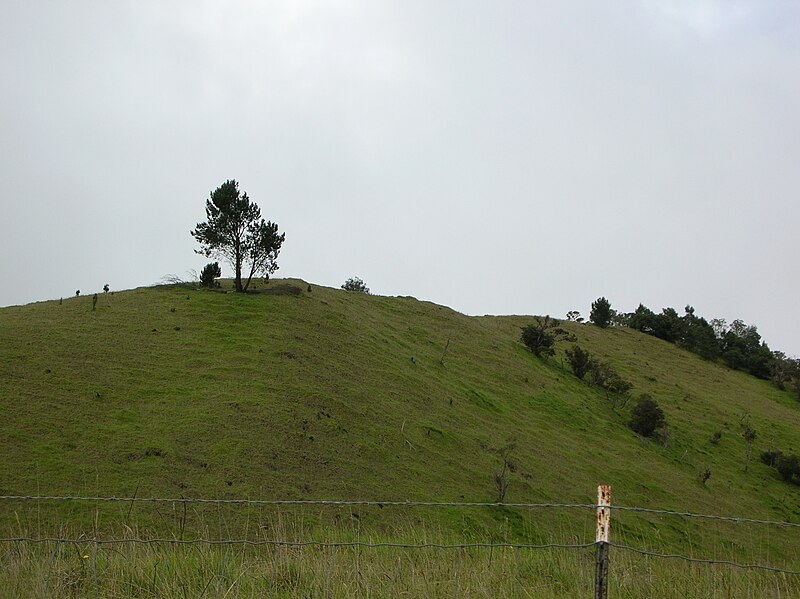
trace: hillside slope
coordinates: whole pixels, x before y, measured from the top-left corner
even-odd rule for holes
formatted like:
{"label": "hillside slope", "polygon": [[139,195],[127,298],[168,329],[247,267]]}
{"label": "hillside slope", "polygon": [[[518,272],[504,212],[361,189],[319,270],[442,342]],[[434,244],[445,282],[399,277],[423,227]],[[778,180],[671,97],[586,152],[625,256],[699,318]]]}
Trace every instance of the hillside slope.
{"label": "hillside slope", "polygon": [[[498,449],[514,441],[507,502],[592,503],[598,483],[610,483],[619,504],[795,521],[800,520],[800,489],[786,484],[757,459],[760,449],[800,450],[800,405],[787,393],[636,331],[563,323],[585,348],[612,363],[634,386],[633,394],[650,393],[665,410],[671,433],[668,448],[638,437],[627,426],[628,410],[614,407],[603,393],[576,379],[560,359],[538,360],[519,342],[519,331],[531,317],[468,317],[447,308],[411,298],[372,296],[320,287],[293,280],[276,280],[247,296],[170,286],[103,294],[93,312],[91,296],[0,309],[0,433],[3,439],[0,467],[0,494],[312,499],[495,501],[494,476],[502,464]],[[744,473],[745,444],[740,434],[740,420],[747,414],[758,434],[748,475]],[[579,533],[588,525],[571,526],[568,514],[547,514],[551,527],[536,534]],[[492,516],[436,515],[438,526],[457,530]],[[629,534],[645,534],[657,519],[630,519]],[[667,544],[678,544],[687,531],[680,526],[659,533]],[[712,471],[707,486],[697,481],[698,470]],[[716,430],[723,433],[718,446],[708,441]],[[530,526],[512,532],[531,536]],[[3,521],[13,520],[5,503]],[[439,362],[449,338],[444,365]]]}

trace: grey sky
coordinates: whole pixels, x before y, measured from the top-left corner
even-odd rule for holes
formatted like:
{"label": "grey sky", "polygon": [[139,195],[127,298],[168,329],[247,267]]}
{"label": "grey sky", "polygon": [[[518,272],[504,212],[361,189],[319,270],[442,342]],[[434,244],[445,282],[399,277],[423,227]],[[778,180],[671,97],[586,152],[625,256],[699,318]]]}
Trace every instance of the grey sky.
{"label": "grey sky", "polygon": [[219,1],[119,2],[4,0],[0,5],[0,180],[3,186],[0,306],[98,291],[106,281],[115,289],[151,284],[170,272],[183,276],[205,264],[188,232],[202,218],[208,192],[232,177],[287,235],[277,274],[337,287],[349,276],[361,276],[375,293],[425,298],[471,314],[584,312],[600,294],[626,312],[642,302],[654,310],[693,303],[699,315],[754,322],[771,347],[800,356],[800,321],[797,317],[800,205],[800,3],[793,1],[677,0],[530,2]]}

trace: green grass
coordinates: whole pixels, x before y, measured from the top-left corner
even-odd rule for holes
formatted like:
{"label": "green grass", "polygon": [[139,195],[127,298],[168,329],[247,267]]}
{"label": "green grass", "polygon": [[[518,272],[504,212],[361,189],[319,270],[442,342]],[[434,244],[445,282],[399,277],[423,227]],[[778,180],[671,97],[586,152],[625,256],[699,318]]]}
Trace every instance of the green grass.
{"label": "green grass", "polygon": [[[306,499],[494,501],[494,475],[502,465],[497,449],[515,441],[507,502],[593,503],[598,483],[612,484],[615,503],[776,520],[800,520],[800,488],[782,483],[775,472],[757,461],[761,449],[800,452],[800,404],[788,393],[636,331],[563,323],[585,349],[609,362],[634,385],[633,394],[650,393],[664,409],[671,431],[667,448],[636,436],[627,426],[628,411],[571,375],[561,352],[551,360],[536,359],[519,341],[520,329],[531,317],[468,317],[447,308],[409,298],[371,296],[288,281],[274,281],[248,296],[169,286],[100,295],[95,312],[88,296],[0,309],[0,494]],[[756,546],[755,560],[785,566],[797,563],[797,538],[782,531],[755,530],[676,518],[614,513],[613,532],[637,546],[673,553],[688,547],[699,556],[736,555],[736,548]],[[508,537],[518,541],[593,539],[593,523],[568,512],[420,510],[416,526],[481,540]],[[155,534],[173,531],[181,515],[141,508],[94,506],[1,502],[0,524],[6,531],[23,530],[44,535],[65,527],[72,531],[118,530],[122,525]],[[390,534],[406,518],[391,510],[366,510],[360,521],[375,535]],[[241,533],[250,517],[245,510],[228,510],[215,534]],[[745,445],[739,426],[746,414],[758,433],[748,474],[744,473]],[[200,510],[183,521],[187,535],[208,532],[209,514]],[[712,474],[706,486],[697,481],[698,472],[708,467]],[[715,431],[723,431],[718,446],[709,442]],[[297,286],[301,294],[289,293],[278,285]],[[439,363],[448,337],[450,342],[443,365]]]}
{"label": "green grass", "polygon": [[[393,597],[532,597],[550,599],[592,596],[595,562],[592,548],[581,549],[392,547],[270,546],[147,545],[135,544],[99,545],[89,541],[77,544],[6,545],[0,549],[0,587],[10,596],[19,598],[50,597]],[[696,599],[712,597],[793,597],[800,593],[798,577],[644,557],[611,548],[608,596],[621,598]],[[410,527],[391,539],[362,533],[352,527],[339,525],[329,538],[322,534],[312,537],[321,543],[344,538],[368,543],[431,543],[429,535]],[[292,523],[278,519],[262,534],[263,539],[309,539],[309,530],[297,531]]]}

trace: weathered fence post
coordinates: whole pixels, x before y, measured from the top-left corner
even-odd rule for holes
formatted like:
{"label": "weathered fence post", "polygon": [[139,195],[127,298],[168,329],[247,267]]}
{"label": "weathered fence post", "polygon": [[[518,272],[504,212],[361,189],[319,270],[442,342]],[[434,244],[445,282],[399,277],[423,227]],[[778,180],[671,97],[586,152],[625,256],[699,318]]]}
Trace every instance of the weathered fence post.
{"label": "weathered fence post", "polygon": [[598,488],[597,511],[596,542],[596,559],[595,588],[594,599],[607,599],[608,575],[608,549],[610,525],[611,487],[608,485],[600,485]]}

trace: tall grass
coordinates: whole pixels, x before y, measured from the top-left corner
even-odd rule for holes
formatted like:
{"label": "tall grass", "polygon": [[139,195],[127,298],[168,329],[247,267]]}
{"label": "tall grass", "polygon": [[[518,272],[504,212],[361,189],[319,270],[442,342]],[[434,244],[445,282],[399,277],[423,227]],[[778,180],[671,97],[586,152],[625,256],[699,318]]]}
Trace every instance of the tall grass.
{"label": "tall grass", "polygon": [[[594,564],[593,549],[518,549],[514,548],[422,549],[334,547],[273,547],[144,545],[140,544],[98,545],[88,542],[82,545],[9,543],[1,548],[0,588],[4,597],[218,597],[508,597],[575,598],[592,596]],[[787,598],[800,596],[800,581],[787,575],[739,570],[725,566],[691,564],[612,551],[609,590],[612,597],[637,599],[648,598],[770,597]]]}
{"label": "tall grass", "polygon": [[[62,538],[78,539],[77,543],[16,541],[0,544],[0,588],[4,597],[35,598],[48,597],[206,597],[223,598],[246,597],[512,597],[567,598],[592,597],[595,548],[457,547],[384,547],[323,545],[341,543],[422,545],[427,544],[458,545],[468,542],[446,530],[428,528],[411,520],[394,531],[366,531],[357,520],[337,526],[320,525],[318,521],[277,514],[267,520],[250,523],[240,538],[256,541],[315,542],[321,545],[226,545],[137,542],[152,539],[147,531],[125,526],[116,529],[79,531],[66,527],[48,532]],[[800,576],[740,569],[720,564],[696,564],[679,560],[644,556],[612,547],[609,588],[611,597],[628,598],[786,598],[800,596]],[[764,562],[758,535],[754,535],[750,546],[738,551],[741,562]],[[724,550],[728,540],[720,536],[721,554],[736,557]],[[125,542],[105,544],[94,541],[114,538]],[[689,541],[683,553],[691,555],[694,550]],[[562,534],[549,542],[566,543]],[[617,542],[626,542],[624,533]]]}

